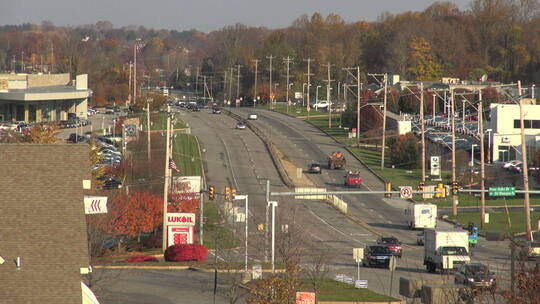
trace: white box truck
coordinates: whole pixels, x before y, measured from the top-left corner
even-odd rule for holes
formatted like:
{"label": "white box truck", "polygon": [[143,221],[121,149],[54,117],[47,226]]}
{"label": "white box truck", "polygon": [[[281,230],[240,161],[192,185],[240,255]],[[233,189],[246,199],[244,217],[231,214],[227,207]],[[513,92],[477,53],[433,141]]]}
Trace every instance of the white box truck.
{"label": "white box truck", "polygon": [[437,224],[437,205],[428,203],[410,203],[405,210],[405,214],[407,223],[410,229],[414,229],[435,228]]}
{"label": "white box truck", "polygon": [[426,229],[424,232],[425,237],[424,252],[424,264],[429,272],[435,272],[440,269],[443,272],[458,268],[461,264],[470,263],[468,232],[462,229]]}

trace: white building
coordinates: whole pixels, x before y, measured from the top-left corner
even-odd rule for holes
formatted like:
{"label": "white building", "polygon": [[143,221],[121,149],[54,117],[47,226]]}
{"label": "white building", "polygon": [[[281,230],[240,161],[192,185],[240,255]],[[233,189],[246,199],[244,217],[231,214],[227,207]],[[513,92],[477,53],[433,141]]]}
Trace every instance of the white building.
{"label": "white building", "polygon": [[[519,105],[515,104],[494,104],[490,104],[491,120],[491,130],[490,139],[492,147],[492,151],[493,161],[498,162],[521,159],[521,135],[520,114]],[[540,105],[531,103],[523,105],[525,134],[526,138],[527,154],[529,160],[533,157],[537,147],[540,148]]]}

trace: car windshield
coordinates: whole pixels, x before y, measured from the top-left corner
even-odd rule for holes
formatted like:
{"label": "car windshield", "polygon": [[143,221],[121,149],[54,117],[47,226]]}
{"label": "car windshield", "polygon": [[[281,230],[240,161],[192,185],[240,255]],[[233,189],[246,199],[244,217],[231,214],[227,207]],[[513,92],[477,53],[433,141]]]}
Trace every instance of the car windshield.
{"label": "car windshield", "polygon": [[465,248],[461,247],[443,247],[441,250],[441,254],[444,255],[467,255],[467,252]]}
{"label": "car windshield", "polygon": [[399,244],[399,241],[397,239],[393,238],[382,238],[380,242],[384,244]]}
{"label": "car windshield", "polygon": [[471,264],[470,266],[469,264],[469,269],[472,274],[488,274],[489,272],[488,268],[484,265],[480,264]]}
{"label": "car windshield", "polygon": [[384,246],[371,246],[370,249],[371,253],[378,254],[391,254],[391,252],[389,248]]}
{"label": "car windshield", "polygon": [[355,179],[360,178],[360,175],[358,174],[349,174],[349,178],[351,178]]}

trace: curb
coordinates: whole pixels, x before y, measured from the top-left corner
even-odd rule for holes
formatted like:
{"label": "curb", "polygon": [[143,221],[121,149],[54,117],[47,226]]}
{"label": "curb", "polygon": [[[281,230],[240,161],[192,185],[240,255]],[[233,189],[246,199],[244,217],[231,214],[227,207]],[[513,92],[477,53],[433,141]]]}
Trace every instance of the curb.
{"label": "curb", "polygon": [[161,266],[157,265],[155,266],[133,265],[121,265],[123,266],[117,265],[119,266],[113,265],[96,265],[92,267],[98,269],[152,269],[173,270],[189,270],[191,266]]}

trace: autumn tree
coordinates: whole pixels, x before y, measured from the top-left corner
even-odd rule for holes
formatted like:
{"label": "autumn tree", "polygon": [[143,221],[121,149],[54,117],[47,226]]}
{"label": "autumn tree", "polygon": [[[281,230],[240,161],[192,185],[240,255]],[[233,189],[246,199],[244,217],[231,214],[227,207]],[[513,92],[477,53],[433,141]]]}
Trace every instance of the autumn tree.
{"label": "autumn tree", "polygon": [[35,124],[29,131],[25,131],[25,137],[27,141],[31,143],[48,144],[55,143],[57,140],[57,136],[59,129],[57,125],[53,124]]}
{"label": "autumn tree", "polygon": [[392,138],[389,140],[390,152],[390,159],[392,164],[399,168],[410,169],[417,169],[419,157],[418,152],[418,140],[414,134],[408,132],[408,134],[399,136],[396,138]]}
{"label": "autumn tree", "polygon": [[109,219],[105,228],[108,231],[117,234],[125,235],[130,237],[137,236],[144,232],[148,232],[157,228],[162,223],[163,209],[163,201],[162,197],[145,192],[139,191],[130,191],[129,195],[122,193],[111,199],[109,203]]}
{"label": "autumn tree", "polygon": [[410,53],[409,54],[409,67],[408,71],[413,79],[418,80],[434,80],[438,79],[441,75],[441,68],[435,57],[433,53],[431,44],[423,38],[415,38],[410,41],[409,46]]}

